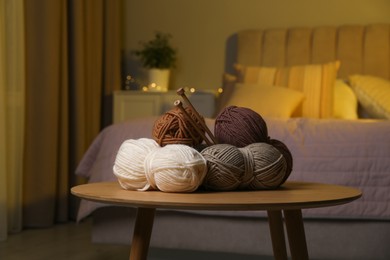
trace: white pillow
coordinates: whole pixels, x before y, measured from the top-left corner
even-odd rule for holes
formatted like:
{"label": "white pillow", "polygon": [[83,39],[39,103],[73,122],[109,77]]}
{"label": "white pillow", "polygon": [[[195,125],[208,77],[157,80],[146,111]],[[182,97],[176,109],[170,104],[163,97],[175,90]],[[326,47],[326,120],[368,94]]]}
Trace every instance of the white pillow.
{"label": "white pillow", "polygon": [[286,88],[287,87],[272,86],[256,84],[252,84],[236,83],[228,99],[224,105],[225,107],[234,105],[240,107],[246,107],[253,110],[262,116],[268,117],[285,118],[290,118],[293,113],[302,102],[304,98],[304,96],[302,92]]}
{"label": "white pillow", "polygon": [[357,111],[358,103],[357,98],[351,87],[342,80],[340,79],[336,79],[334,87],[334,104],[333,117],[341,119],[357,119],[358,117]]}
{"label": "white pillow", "polygon": [[360,103],[364,109],[371,117],[378,118],[390,119],[390,81],[379,77],[370,76],[366,75],[353,75],[349,77],[349,82],[358,99]]}

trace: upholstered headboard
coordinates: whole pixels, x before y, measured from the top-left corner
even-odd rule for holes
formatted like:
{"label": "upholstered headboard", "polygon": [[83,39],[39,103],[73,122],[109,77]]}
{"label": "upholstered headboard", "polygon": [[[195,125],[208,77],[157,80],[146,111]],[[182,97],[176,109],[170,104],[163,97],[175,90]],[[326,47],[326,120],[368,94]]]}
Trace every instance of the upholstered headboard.
{"label": "upholstered headboard", "polygon": [[245,65],[282,66],[323,63],[337,60],[341,61],[338,77],[345,78],[349,75],[357,73],[378,76],[386,79],[390,79],[390,24],[375,24],[362,26],[364,25],[327,26],[312,28],[266,29],[241,31],[237,33],[237,63]]}
{"label": "upholstered headboard", "polygon": [[[301,117],[354,119],[359,117],[382,118],[390,119],[390,24],[373,24],[365,25],[324,26],[311,28],[281,28],[245,30],[236,32],[231,50],[236,56],[232,67],[235,71],[225,73],[223,79],[223,93],[219,99],[219,106],[217,111],[221,111],[224,107],[232,105],[248,107],[266,116],[281,117]],[[303,97],[294,99],[291,91],[287,93],[286,89],[297,91]],[[271,88],[263,88],[272,86],[284,87],[283,89]],[[271,105],[278,103],[279,107]]]}

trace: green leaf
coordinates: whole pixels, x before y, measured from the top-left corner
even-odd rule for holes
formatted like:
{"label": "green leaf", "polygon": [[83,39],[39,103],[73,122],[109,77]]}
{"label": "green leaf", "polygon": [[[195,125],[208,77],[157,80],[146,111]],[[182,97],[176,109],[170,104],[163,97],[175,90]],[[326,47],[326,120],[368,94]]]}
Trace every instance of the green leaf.
{"label": "green leaf", "polygon": [[154,38],[146,42],[140,42],[141,48],[138,50],[134,51],[134,53],[141,61],[143,66],[147,68],[157,68],[162,69],[171,68],[175,67],[176,61],[176,54],[177,50],[170,46],[170,39],[173,37],[169,34],[160,32],[156,32]]}

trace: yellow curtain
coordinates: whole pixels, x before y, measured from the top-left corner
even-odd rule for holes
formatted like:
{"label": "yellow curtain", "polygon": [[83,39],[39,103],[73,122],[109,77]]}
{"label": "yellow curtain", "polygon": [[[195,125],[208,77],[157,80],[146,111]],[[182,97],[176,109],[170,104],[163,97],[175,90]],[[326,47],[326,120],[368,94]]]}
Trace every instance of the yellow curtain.
{"label": "yellow curtain", "polygon": [[0,241],[7,239],[8,232],[16,232],[21,230],[22,218],[22,172],[24,129],[24,93],[25,89],[24,56],[24,29],[23,16],[24,0],[0,0]]}
{"label": "yellow curtain", "polygon": [[[94,138],[98,133],[100,129],[111,122],[112,108],[111,104],[113,91],[120,88],[120,57],[121,39],[120,35],[121,31],[120,21],[120,0],[71,0],[69,7],[69,12],[72,16],[69,31],[71,32],[69,42],[70,51],[68,57],[71,63],[69,67],[71,100],[70,115],[71,120],[70,125],[70,142],[72,146],[69,160],[73,172],[85,151]],[[75,212],[77,209],[77,198],[71,197],[72,201],[71,206],[71,214],[75,216]],[[73,173],[70,180],[74,185],[77,181]]]}
{"label": "yellow curtain", "polygon": [[[110,97],[113,90],[120,88],[120,34],[110,35],[114,31],[120,32],[120,0],[25,0],[26,86],[26,115],[23,184],[23,225],[30,227],[39,227],[52,225],[53,223],[67,221],[77,208],[76,200],[70,197],[69,189],[79,181],[74,176],[74,169],[91,142],[101,129],[104,95]],[[108,34],[116,44],[107,45]],[[109,9],[117,13],[107,20]],[[111,64],[119,69],[113,71],[107,67]],[[109,83],[105,82],[108,77],[112,79]],[[108,51],[114,55],[107,56]]]}

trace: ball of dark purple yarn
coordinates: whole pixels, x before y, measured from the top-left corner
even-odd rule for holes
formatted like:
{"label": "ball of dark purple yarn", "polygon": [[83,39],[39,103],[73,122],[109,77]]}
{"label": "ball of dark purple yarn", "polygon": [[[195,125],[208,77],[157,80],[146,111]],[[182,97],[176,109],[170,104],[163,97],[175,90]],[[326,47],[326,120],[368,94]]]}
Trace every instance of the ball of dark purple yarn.
{"label": "ball of dark purple yarn", "polygon": [[291,153],[287,146],[281,141],[276,139],[270,139],[269,145],[270,144],[276,148],[284,157],[286,161],[287,165],[286,173],[282,183],[284,183],[290,175],[292,171],[293,165],[293,158]]}
{"label": "ball of dark purple yarn", "polygon": [[230,106],[225,108],[220,112],[216,118],[214,132],[215,136],[219,143],[231,144],[237,147],[244,147],[250,144],[260,142],[269,142],[268,131],[266,123],[262,117],[256,112],[249,108],[233,106]]}

